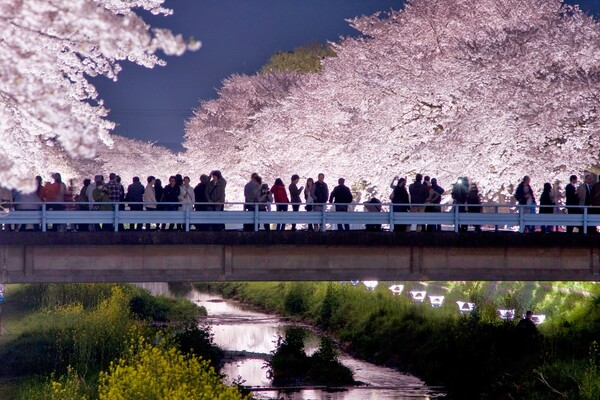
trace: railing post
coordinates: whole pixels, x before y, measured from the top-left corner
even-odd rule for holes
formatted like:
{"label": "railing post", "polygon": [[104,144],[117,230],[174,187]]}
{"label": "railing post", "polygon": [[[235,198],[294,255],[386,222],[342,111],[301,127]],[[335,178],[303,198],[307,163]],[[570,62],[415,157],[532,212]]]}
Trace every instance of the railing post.
{"label": "railing post", "polygon": [[588,226],[587,222],[588,218],[588,207],[584,207],[583,210],[584,211],[583,216],[583,224],[584,222],[583,229],[583,233],[586,234],[588,233]]}
{"label": "railing post", "polygon": [[119,204],[117,203],[113,203],[114,211],[114,231],[117,232],[118,232],[119,213]]}
{"label": "railing post", "polygon": [[259,231],[259,215],[258,204],[256,203],[255,202],[253,206],[254,210],[254,230],[255,232]]}
{"label": "railing post", "polygon": [[520,205],[516,205],[520,208],[518,208],[519,214],[519,231],[520,233],[524,233],[525,225],[524,226],[523,210],[523,206],[519,204]]}
{"label": "railing post", "polygon": [[458,207],[455,203],[453,206],[454,218],[454,232],[457,233],[459,232],[459,205]]}
{"label": "railing post", "polygon": [[42,222],[41,226],[42,232],[46,232],[47,230],[47,226],[46,203],[42,203]]}
{"label": "railing post", "polygon": [[321,218],[321,231],[324,232],[326,231],[326,210],[327,204],[325,203],[322,204],[321,213],[322,213]]}
{"label": "railing post", "polygon": [[389,214],[390,232],[394,232],[394,218],[393,207],[393,203],[391,203],[390,206]]}
{"label": "railing post", "polygon": [[186,206],[185,213],[185,231],[188,232],[190,231],[190,210],[189,206]]}

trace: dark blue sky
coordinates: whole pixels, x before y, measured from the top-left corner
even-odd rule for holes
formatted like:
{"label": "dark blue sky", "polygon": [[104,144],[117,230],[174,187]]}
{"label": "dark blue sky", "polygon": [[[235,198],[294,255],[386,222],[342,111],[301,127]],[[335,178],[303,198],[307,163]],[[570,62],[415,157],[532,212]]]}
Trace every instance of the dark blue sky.
{"label": "dark blue sky", "polygon": [[[214,98],[223,79],[234,73],[253,74],[277,51],[287,51],[310,42],[336,40],[341,36],[355,35],[356,31],[350,28],[344,19],[385,10],[401,8],[405,0],[166,0],[165,5],[175,11],[170,17],[158,17],[149,15],[145,18],[152,26],[168,28],[187,37],[192,36],[202,41],[203,46],[198,52],[188,53],[180,57],[166,57],[168,66],[151,70],[124,62],[117,83],[103,78],[93,80],[106,105],[111,111],[109,118],[118,123],[115,133],[128,137],[156,142],[176,150],[180,150],[184,131],[184,123],[201,100]],[[579,3],[582,9],[596,15],[600,15],[600,0],[567,0],[567,3]]]}

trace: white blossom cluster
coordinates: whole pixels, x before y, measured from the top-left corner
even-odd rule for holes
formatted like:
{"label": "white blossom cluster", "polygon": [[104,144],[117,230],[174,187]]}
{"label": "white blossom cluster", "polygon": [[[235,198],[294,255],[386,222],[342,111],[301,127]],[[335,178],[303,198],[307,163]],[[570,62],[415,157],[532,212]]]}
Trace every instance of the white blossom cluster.
{"label": "white blossom cluster", "polygon": [[163,0],[0,0],[0,181],[4,187],[31,187],[32,177],[36,174],[48,175],[51,171],[59,171],[66,175],[76,176],[72,159],[76,157],[93,157],[98,143],[112,145],[110,132],[114,125],[105,118],[107,112],[94,87],[86,78],[102,75],[115,80],[120,70],[119,62],[125,60],[150,68],[165,64],[155,54],[159,49],[168,55],[179,55],[185,51],[199,48],[200,42],[186,43],[181,36],[175,36],[168,30],[151,28],[132,10],[143,9],[156,13],[167,14],[171,11],[161,7]]}
{"label": "white blossom cluster", "polygon": [[[412,177],[418,171],[436,177],[448,189],[458,176],[468,176],[489,199],[497,199],[510,194],[525,174],[531,175],[533,188],[540,192],[544,182],[565,181],[571,173],[580,173],[598,163],[600,142],[598,112],[600,83],[600,24],[577,8],[566,6],[559,0],[409,0],[402,11],[353,19],[350,23],[364,35],[333,44],[337,56],[325,59],[322,71],[275,92],[283,96],[246,89],[250,82],[266,79],[262,77],[235,77],[226,82],[220,98],[201,105],[187,126],[185,147],[193,152],[192,163],[207,160],[221,165],[228,177],[244,182],[255,169],[271,183],[276,176],[288,181],[290,174],[297,173],[304,178],[324,171],[331,186],[342,176],[349,183],[363,182],[371,193],[387,199],[389,180],[396,175]],[[250,104],[264,104],[257,112],[249,112]]]}

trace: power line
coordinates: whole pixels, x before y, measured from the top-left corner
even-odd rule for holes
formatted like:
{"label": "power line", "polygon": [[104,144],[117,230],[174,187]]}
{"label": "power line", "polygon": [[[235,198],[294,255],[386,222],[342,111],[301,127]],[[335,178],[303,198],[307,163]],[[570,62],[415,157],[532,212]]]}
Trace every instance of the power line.
{"label": "power line", "polygon": [[162,117],[191,117],[194,111],[182,109],[121,109],[119,110],[110,110],[110,115],[135,116]]}

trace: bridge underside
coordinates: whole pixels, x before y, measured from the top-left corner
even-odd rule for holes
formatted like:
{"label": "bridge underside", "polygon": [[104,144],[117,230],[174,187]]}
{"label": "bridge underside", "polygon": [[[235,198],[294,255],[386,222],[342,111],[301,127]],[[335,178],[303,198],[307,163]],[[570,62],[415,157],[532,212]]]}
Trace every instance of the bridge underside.
{"label": "bridge underside", "polygon": [[0,267],[7,283],[62,282],[153,282],[176,281],[322,281],[355,280],[403,281],[470,280],[517,281],[532,280],[573,281],[600,281],[600,235],[532,234],[473,232],[456,234],[451,232],[420,233],[312,232],[143,232],[72,232],[60,233],[22,232],[0,232]]}

